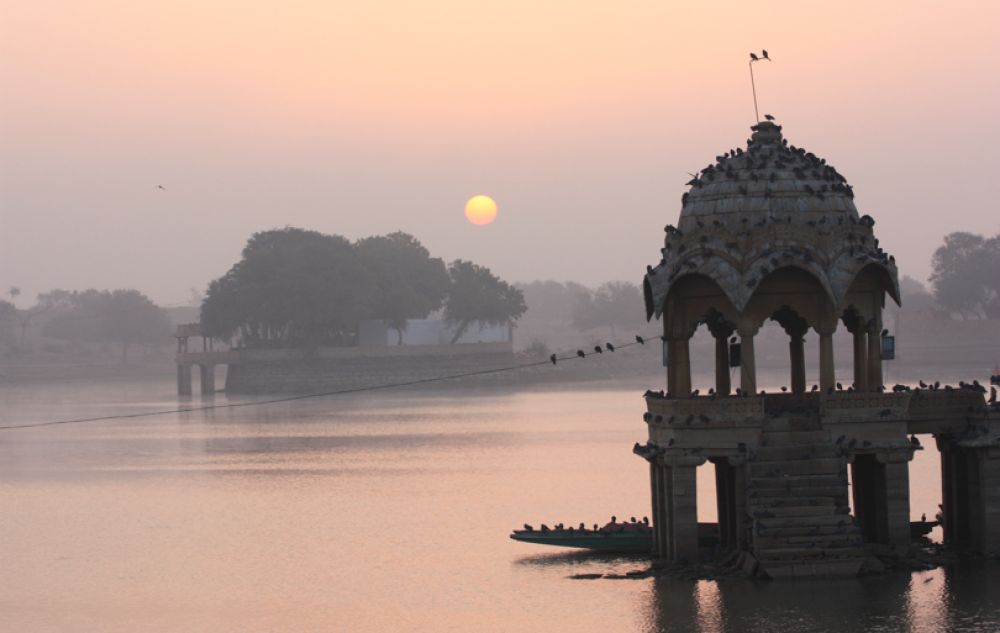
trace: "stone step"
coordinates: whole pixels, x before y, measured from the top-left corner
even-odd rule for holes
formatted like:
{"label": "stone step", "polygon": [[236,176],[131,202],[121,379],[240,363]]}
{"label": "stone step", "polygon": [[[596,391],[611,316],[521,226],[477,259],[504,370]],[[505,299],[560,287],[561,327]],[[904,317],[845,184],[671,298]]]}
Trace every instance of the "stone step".
{"label": "stone step", "polygon": [[824,474],[837,475],[846,470],[846,462],[840,457],[824,457],[820,458],[782,461],[756,461],[748,463],[750,477],[755,478],[759,476],[766,477],[775,477],[783,475],[820,475]]}
{"label": "stone step", "polygon": [[759,508],[751,511],[750,515],[754,518],[803,517],[824,516],[829,516],[835,514],[837,508],[831,503],[827,505],[792,505],[780,507]]}
{"label": "stone step", "polygon": [[846,527],[853,526],[852,516],[845,512],[839,511],[832,514],[824,515],[800,516],[755,517],[754,522],[762,526],[767,530],[774,528],[811,527],[815,526],[824,527]]}
{"label": "stone step", "polygon": [[753,461],[778,461],[819,458],[840,457],[840,448],[830,444],[812,445],[772,446],[759,447],[754,450]]}
{"label": "stone step", "polygon": [[849,557],[833,560],[827,560],[780,563],[768,562],[767,564],[759,563],[759,573],[773,579],[785,579],[823,577],[852,577],[858,574],[864,561],[864,557]]}
{"label": "stone step", "polygon": [[783,527],[777,527],[765,528],[761,525],[757,525],[757,533],[763,536],[778,538],[798,537],[813,538],[834,535],[849,534],[861,534],[861,529],[852,523],[850,526],[829,526],[807,525]]}
{"label": "stone step", "polygon": [[748,492],[755,490],[774,489],[789,490],[820,487],[846,487],[847,483],[846,475],[840,476],[829,474],[817,474],[815,475],[796,475],[765,477],[753,477],[749,483]]}
{"label": "stone step", "polygon": [[832,444],[829,436],[829,432],[824,430],[808,430],[806,431],[769,431],[762,434],[761,442],[760,446],[765,446],[769,447],[782,446],[824,444]]}
{"label": "stone step", "polygon": [[846,485],[829,486],[811,485],[811,486],[787,490],[783,487],[766,488],[748,487],[747,492],[749,498],[759,500],[777,498],[791,500],[798,497],[827,497],[842,501],[841,505],[845,505],[848,495],[848,489]]}
{"label": "stone step", "polygon": [[750,499],[749,508],[751,512],[757,510],[773,510],[779,508],[799,506],[811,506],[836,507],[843,504],[837,503],[838,499],[830,496],[803,496],[788,498],[781,496],[776,496],[772,497],[755,497]]}
{"label": "stone step", "polygon": [[829,548],[840,548],[860,546],[864,542],[860,534],[844,534],[839,535],[780,537],[756,535],[753,540],[755,549],[761,552],[771,551],[777,549],[789,549],[810,547]]}
{"label": "stone step", "polygon": [[848,557],[863,556],[863,548],[853,545],[838,547],[829,547],[825,548],[817,546],[811,547],[798,547],[770,548],[757,550],[756,555],[759,562],[819,559],[840,558]]}

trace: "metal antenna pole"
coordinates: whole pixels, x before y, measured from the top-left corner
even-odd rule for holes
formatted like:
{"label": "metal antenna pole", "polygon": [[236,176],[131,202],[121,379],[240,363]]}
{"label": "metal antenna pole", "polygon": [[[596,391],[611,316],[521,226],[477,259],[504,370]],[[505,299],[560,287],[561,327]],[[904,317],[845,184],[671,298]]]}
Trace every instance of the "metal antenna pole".
{"label": "metal antenna pole", "polygon": [[760,121],[755,87],[755,83],[753,74],[752,65],[754,60],[752,58],[748,64],[751,77],[751,81],[753,93],[753,97],[755,113],[756,122],[759,123]]}

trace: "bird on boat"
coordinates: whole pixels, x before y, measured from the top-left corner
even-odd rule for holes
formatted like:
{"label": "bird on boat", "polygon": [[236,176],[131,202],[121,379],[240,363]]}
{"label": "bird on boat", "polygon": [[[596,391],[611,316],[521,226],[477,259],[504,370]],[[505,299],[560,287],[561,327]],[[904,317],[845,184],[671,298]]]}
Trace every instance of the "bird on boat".
{"label": "bird on boat", "polygon": [[524,524],[523,526],[526,531],[530,532],[534,531],[532,526],[528,524]]}

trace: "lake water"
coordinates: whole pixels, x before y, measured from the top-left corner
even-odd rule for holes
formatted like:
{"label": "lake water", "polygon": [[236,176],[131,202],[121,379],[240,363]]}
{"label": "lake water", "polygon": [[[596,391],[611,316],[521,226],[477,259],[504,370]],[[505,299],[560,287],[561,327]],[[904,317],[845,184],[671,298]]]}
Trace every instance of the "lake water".
{"label": "lake water", "polygon": [[[569,579],[578,573],[621,573],[647,566],[644,560],[555,551],[508,540],[509,531],[525,522],[603,523],[611,516],[649,515],[648,473],[645,462],[631,454],[632,443],[645,440],[640,391],[389,393],[0,432],[0,631],[297,632],[328,631],[632,631],[655,632],[828,631],[1000,631],[1000,563],[967,563],[947,569],[846,580],[785,583],[730,579],[716,581]],[[8,424],[172,407],[170,383],[0,388],[0,423]],[[938,463],[932,440],[912,464],[913,514],[933,513],[939,500]],[[714,520],[710,468],[700,469],[701,519]]]}

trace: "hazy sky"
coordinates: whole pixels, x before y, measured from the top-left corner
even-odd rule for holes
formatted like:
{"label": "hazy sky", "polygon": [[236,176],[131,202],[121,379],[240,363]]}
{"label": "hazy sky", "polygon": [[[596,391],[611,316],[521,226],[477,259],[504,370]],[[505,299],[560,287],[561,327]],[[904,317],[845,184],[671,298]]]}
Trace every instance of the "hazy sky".
{"label": "hazy sky", "polygon": [[[761,110],[776,115],[789,141],[828,159],[855,187],[858,209],[877,218],[876,233],[905,273],[926,279],[931,254],[944,234],[957,229],[992,234],[1000,231],[1000,2],[542,2],[531,0],[428,2],[134,2],[1,1],[0,6],[0,287],[20,285],[27,299],[49,288],[136,287],[165,304],[181,303],[231,266],[252,231],[291,225],[356,237],[402,230],[415,234],[436,256],[475,259],[509,280],[572,279],[586,283],[641,278],[646,263],[657,262],[663,224],[675,222],[688,175],[745,141],[754,118],[747,67],[748,52],[768,48],[774,62],[755,65]],[[463,202],[477,192],[495,197],[501,214],[490,227],[472,227],[463,217]]]}

